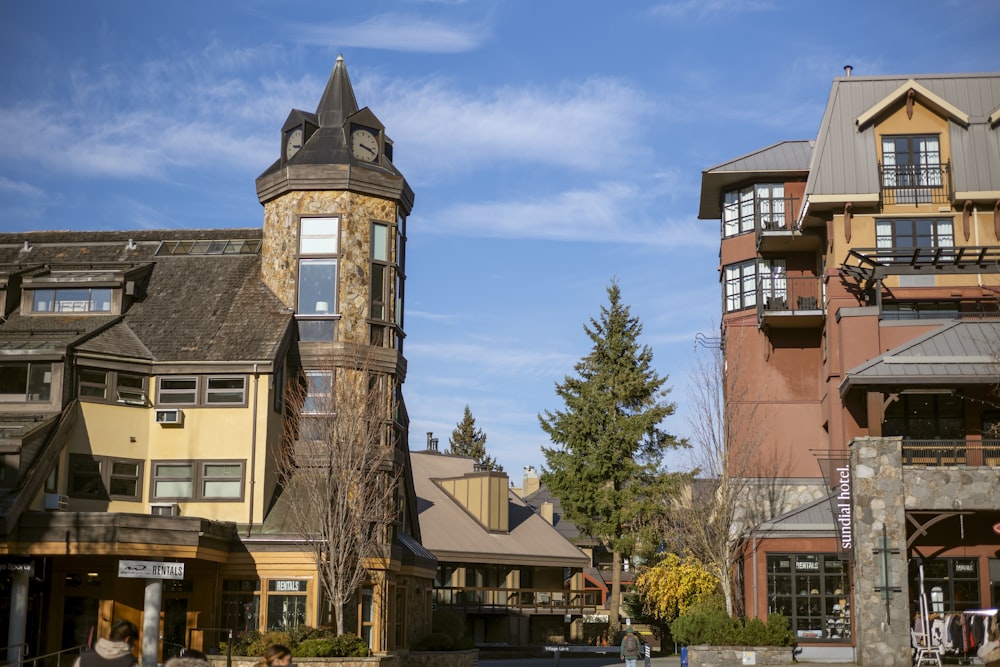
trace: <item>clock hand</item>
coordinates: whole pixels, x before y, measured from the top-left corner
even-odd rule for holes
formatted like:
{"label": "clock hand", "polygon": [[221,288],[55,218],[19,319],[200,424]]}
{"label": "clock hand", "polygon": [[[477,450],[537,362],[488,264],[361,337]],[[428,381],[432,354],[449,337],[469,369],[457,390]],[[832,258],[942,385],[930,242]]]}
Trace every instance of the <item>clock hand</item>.
{"label": "clock hand", "polygon": [[361,147],[368,151],[370,153],[374,155],[375,154],[375,150],[369,146],[365,145],[362,144]]}

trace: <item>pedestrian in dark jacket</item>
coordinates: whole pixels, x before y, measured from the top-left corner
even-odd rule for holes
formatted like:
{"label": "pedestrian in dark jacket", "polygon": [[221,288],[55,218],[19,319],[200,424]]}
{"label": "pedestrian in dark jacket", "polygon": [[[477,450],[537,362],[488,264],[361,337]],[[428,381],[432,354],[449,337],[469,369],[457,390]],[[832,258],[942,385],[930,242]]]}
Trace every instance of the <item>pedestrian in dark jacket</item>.
{"label": "pedestrian in dark jacket", "polygon": [[133,651],[134,644],[139,638],[139,632],[136,625],[126,620],[119,620],[112,626],[107,639],[99,637],[92,650],[82,652],[79,658],[73,663],[73,667],[135,667],[138,663]]}

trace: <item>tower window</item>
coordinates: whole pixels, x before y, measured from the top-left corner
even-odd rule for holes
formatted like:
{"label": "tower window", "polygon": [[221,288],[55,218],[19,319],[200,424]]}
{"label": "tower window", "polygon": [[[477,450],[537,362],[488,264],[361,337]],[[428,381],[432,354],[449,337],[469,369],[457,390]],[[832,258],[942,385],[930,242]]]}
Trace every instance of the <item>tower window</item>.
{"label": "tower window", "polygon": [[334,217],[302,218],[300,222],[300,233],[297,314],[301,339],[308,341],[334,340],[335,319],[338,312],[337,295],[337,276],[339,252],[339,218]]}

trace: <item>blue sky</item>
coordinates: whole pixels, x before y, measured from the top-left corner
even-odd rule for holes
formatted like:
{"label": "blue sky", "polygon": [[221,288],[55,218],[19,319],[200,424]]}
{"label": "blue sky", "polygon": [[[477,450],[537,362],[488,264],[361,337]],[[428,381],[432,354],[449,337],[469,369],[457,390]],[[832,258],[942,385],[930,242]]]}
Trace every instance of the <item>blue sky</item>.
{"label": "blue sky", "polygon": [[856,75],[1000,71],[1000,5],[995,0],[925,1],[679,0],[619,2],[520,0],[410,0],[359,2],[248,0],[237,2],[0,2],[0,227],[7,231],[261,226],[262,215],[253,180],[279,156],[281,126],[291,108],[314,110],[338,54],[343,54],[360,104],[375,111],[395,144],[395,161],[417,193],[409,228],[405,354],[410,362],[405,394],[411,421],[411,449],[423,449],[426,431],[434,431],[443,449],[467,403],[488,437],[487,448],[519,483],[523,465],[543,466],[538,412],[562,408],[553,388],[591,348],[582,325],[598,314],[613,276],[643,327],[659,373],[667,376],[678,411],[664,426],[681,437],[690,431],[687,386],[696,332],[712,333],[719,318],[718,223],[696,219],[701,170],[780,140],[814,139],[832,81],[850,63]]}

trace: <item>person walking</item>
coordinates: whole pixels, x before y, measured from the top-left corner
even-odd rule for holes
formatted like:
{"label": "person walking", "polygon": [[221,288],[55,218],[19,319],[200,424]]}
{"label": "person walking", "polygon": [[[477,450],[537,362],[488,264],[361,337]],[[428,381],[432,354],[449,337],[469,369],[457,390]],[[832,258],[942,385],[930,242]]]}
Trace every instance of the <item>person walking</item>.
{"label": "person walking", "polygon": [[133,652],[133,643],[139,639],[139,632],[136,625],[126,620],[119,620],[112,626],[107,639],[99,637],[92,650],[83,651],[73,663],[73,667],[135,667],[139,664]]}
{"label": "person walking", "polygon": [[291,664],[292,658],[292,652],[288,647],[280,644],[273,644],[264,651],[261,662],[256,663],[254,667],[283,667]]}
{"label": "person walking", "polygon": [[640,643],[632,627],[628,626],[626,633],[621,643],[620,652],[621,659],[625,662],[626,667],[636,667],[640,651]]}

